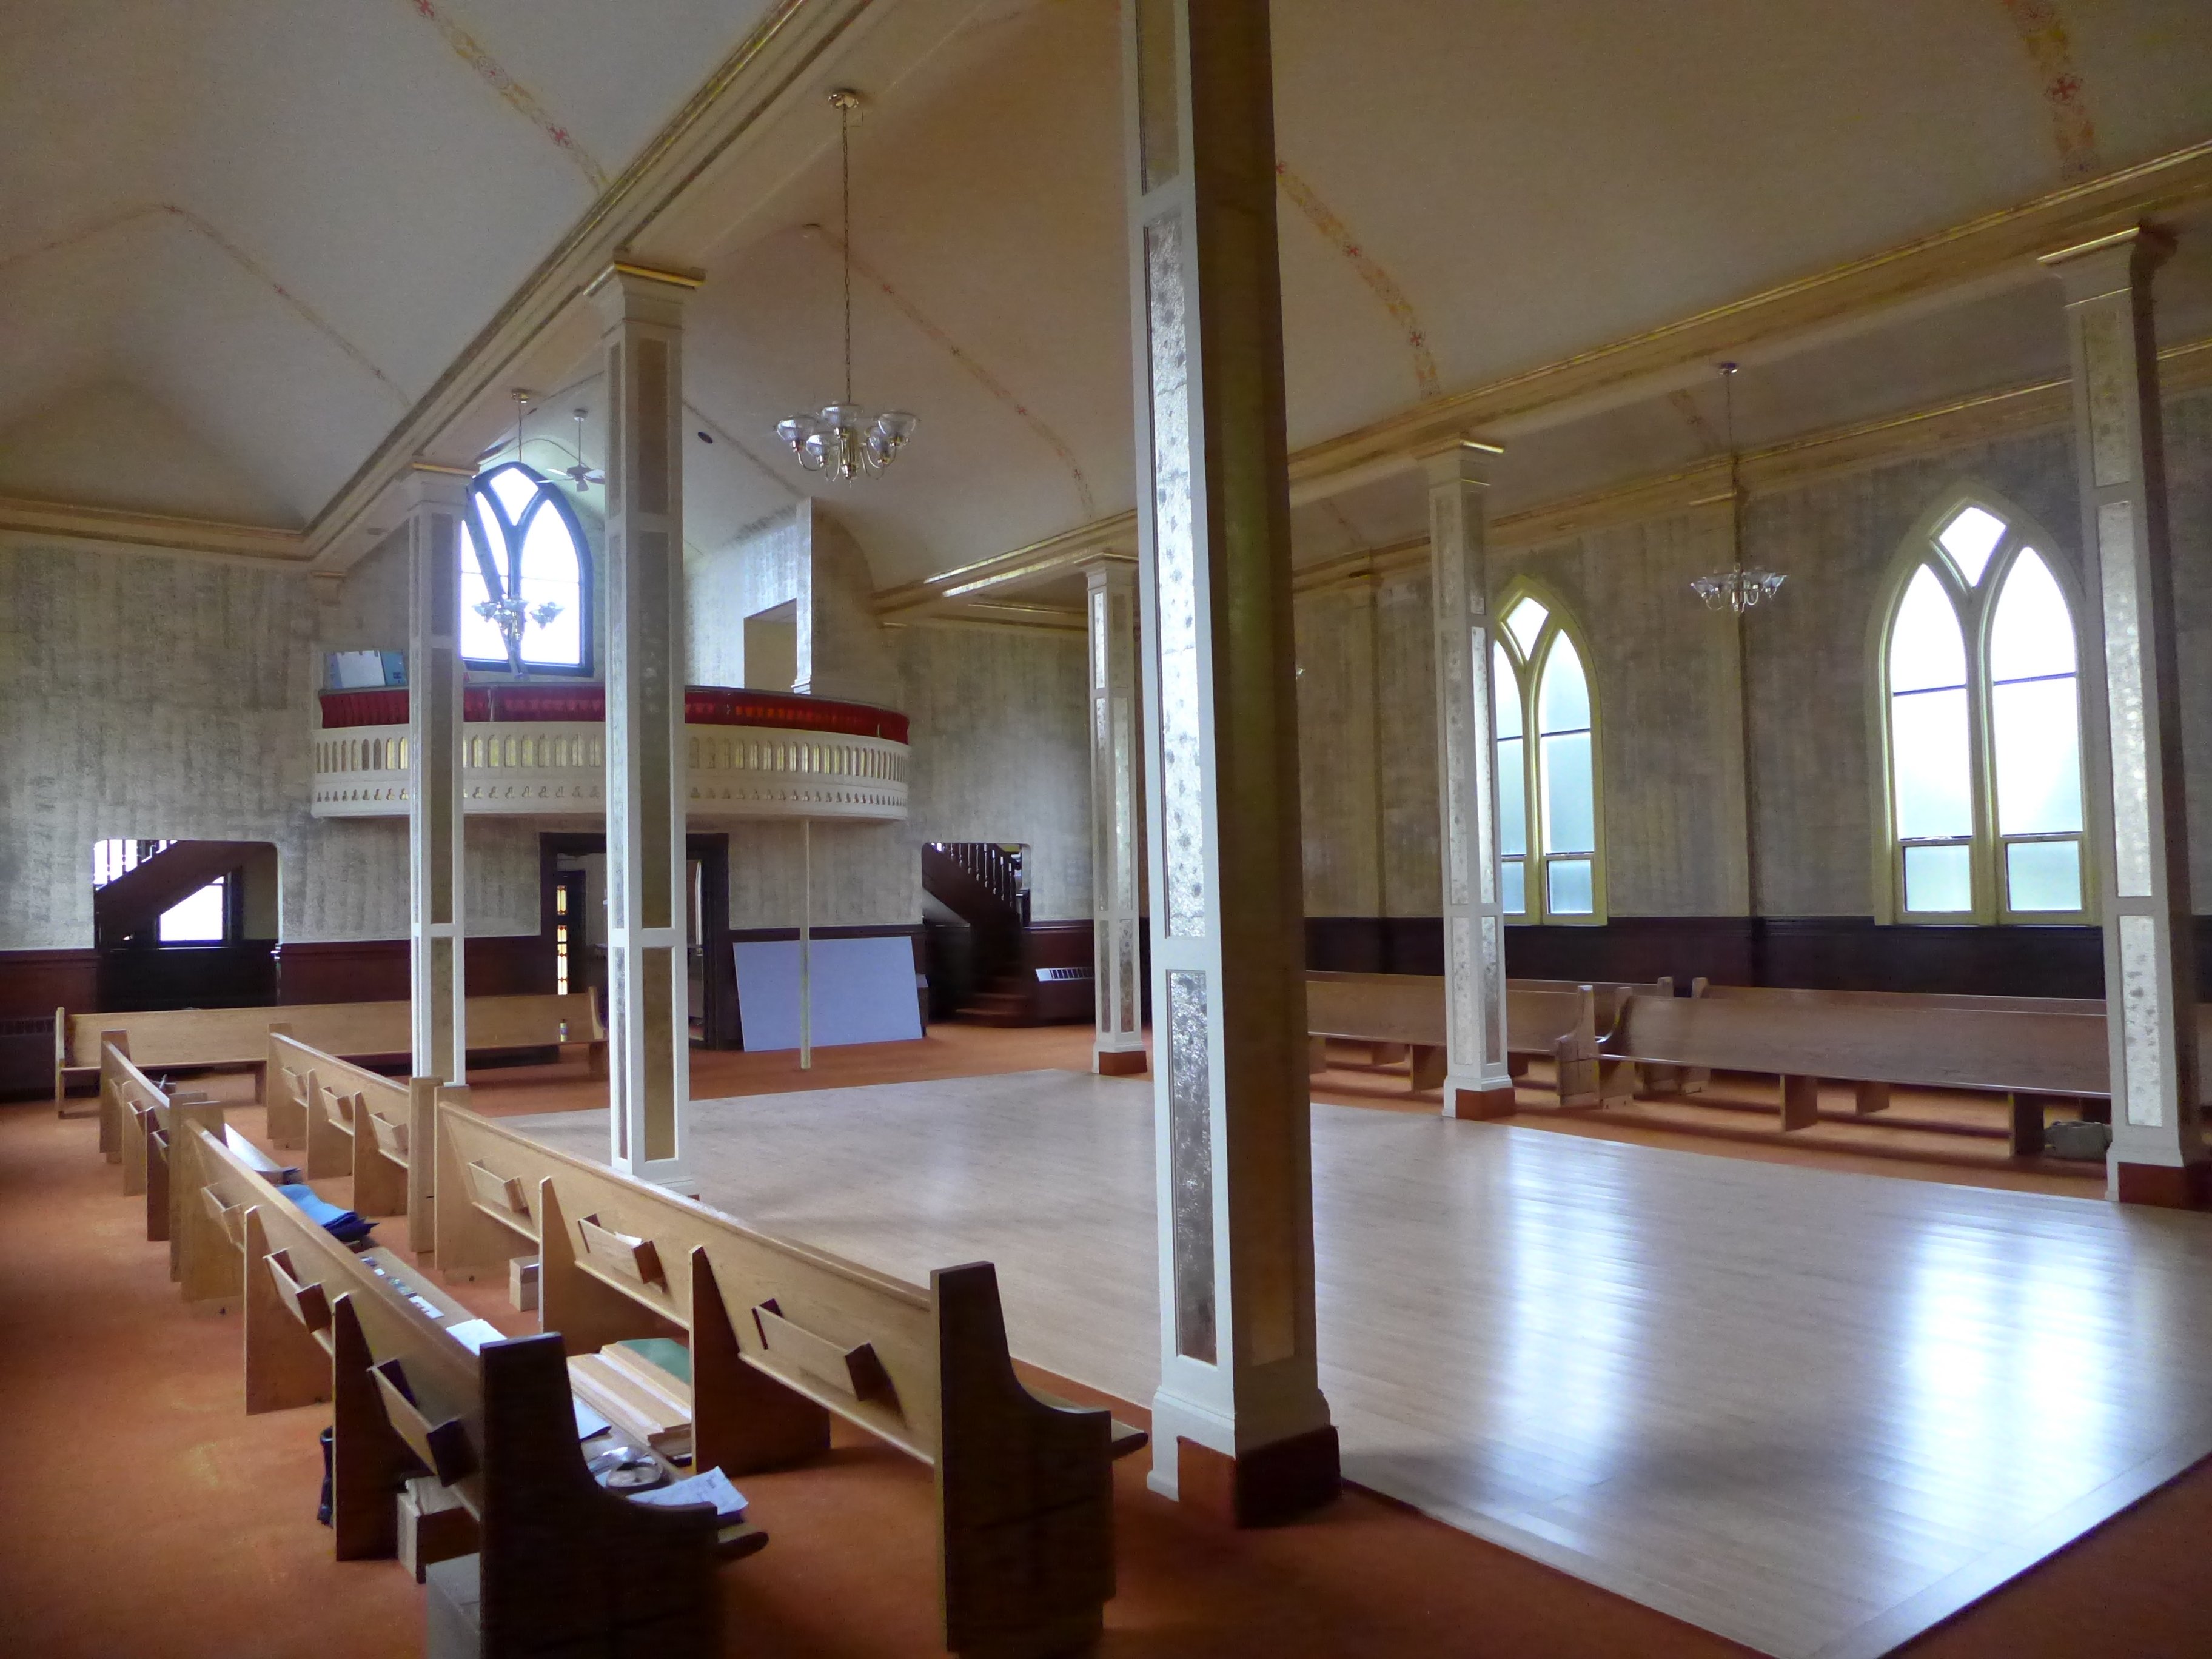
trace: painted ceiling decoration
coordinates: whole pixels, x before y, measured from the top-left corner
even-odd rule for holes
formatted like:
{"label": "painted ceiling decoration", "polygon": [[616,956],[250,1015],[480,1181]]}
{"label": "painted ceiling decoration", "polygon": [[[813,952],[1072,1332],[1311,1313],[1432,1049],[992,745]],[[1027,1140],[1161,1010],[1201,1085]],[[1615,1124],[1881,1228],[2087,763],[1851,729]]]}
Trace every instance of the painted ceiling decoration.
{"label": "painted ceiling decoration", "polygon": [[0,258],[0,273],[16,264],[41,256],[59,252],[134,222],[167,215],[211,245],[389,391],[404,408],[411,401],[410,396],[359,347],[229,238],[195,212],[174,204],[164,202],[125,208],[35,246]]}
{"label": "painted ceiling decoration", "polygon": [[2065,21],[2052,0],[2001,0],[2040,79],[2063,177],[2070,179],[2090,178],[2103,170],[2094,126],[2086,102],[2081,80],[2075,67],[2072,46]]}
{"label": "painted ceiling decoration", "polygon": [[432,0],[406,0],[414,10],[434,27],[453,53],[511,106],[539,130],[574,165],[595,193],[606,190],[611,177],[564,125],[550,115],[530,88],[516,79],[471,35]]}
{"label": "painted ceiling decoration", "polygon": [[1442,388],[1438,368],[1414,308],[1395,276],[1369,253],[1340,218],[1321,198],[1310,182],[1279,157],[1275,167],[1280,187],[1310,224],[1344,257],[1405,336],[1419,397],[1425,399],[1440,396]]}

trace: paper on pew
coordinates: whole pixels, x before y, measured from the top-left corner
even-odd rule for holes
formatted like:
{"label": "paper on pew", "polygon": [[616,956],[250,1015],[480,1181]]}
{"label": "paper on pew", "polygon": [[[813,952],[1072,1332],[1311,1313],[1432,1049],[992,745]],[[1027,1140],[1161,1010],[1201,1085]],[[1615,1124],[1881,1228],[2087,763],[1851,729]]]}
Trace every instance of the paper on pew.
{"label": "paper on pew", "polygon": [[472,1353],[480,1353],[486,1343],[507,1340],[505,1334],[489,1322],[480,1318],[473,1318],[446,1328],[447,1333],[463,1344]]}
{"label": "paper on pew", "polygon": [[610,1429],[613,1425],[583,1400],[572,1395],[572,1403],[577,1426],[577,1437],[580,1442],[589,1439]]}
{"label": "paper on pew", "polygon": [[748,1503],[717,1467],[661,1487],[629,1494],[631,1502],[664,1506],[714,1504],[719,1521],[730,1522],[743,1517]]}

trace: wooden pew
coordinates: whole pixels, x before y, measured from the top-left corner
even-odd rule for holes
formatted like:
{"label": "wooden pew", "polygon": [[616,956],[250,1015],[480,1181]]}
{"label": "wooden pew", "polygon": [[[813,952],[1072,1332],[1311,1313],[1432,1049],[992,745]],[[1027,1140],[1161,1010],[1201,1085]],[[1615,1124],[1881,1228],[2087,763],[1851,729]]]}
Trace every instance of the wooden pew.
{"label": "wooden pew", "polygon": [[468,1622],[463,1650],[495,1656],[647,1652],[702,1658],[718,1650],[714,1571],[719,1561],[761,1548],[768,1535],[752,1524],[722,1527],[708,1508],[659,1509],[635,1504],[596,1486],[580,1449],[560,1334],[484,1344],[479,1354],[449,1333],[471,1316],[390,1255],[345,1251],[213,1136],[196,1130],[188,1138],[202,1213],[239,1240],[234,1258],[243,1281],[246,1410],[254,1413],[328,1401],[333,1405],[332,1526],[338,1559],[391,1556],[397,1546],[395,1492],[404,1477],[426,1471],[451,1491],[479,1523],[480,1553],[432,1568],[434,1652],[441,1613]]}
{"label": "wooden pew", "polygon": [[[1319,1070],[1326,1059],[1319,1046],[1328,1037],[1404,1046],[1412,1050],[1412,1089],[1417,1091],[1442,1085],[1446,1065],[1445,980],[1435,975],[1355,974],[1309,971],[1306,976],[1313,1069]],[[1599,1033],[1611,1027],[1621,1000],[1632,994],[1672,995],[1672,981],[1662,979],[1650,985],[1579,985],[1568,981],[1509,980],[1507,987],[1507,1045],[1516,1078],[1525,1074],[1529,1056],[1554,1060],[1562,1105],[1595,1105]]]}
{"label": "wooden pew", "polygon": [[[395,1079],[309,1047],[278,1029],[270,1032],[266,1069],[270,1083],[270,1135],[277,1146],[305,1145],[308,1180],[342,1175],[352,1176],[352,1207],[363,1216],[408,1215],[410,1243],[419,1253],[433,1248],[428,1197],[429,1158],[422,1160],[419,1176],[410,1149],[433,1144],[435,1079]],[[290,1128],[295,1119],[300,1126],[296,1139]]]}
{"label": "wooden pew", "polygon": [[1632,1065],[1651,1062],[1775,1074],[1782,1079],[1780,1121],[1784,1131],[1803,1128],[1816,1121],[1820,1078],[1887,1088],[1899,1084],[2005,1093],[2011,1102],[2013,1155],[2031,1157],[2042,1152],[2045,1109],[2081,1099],[2110,1099],[2104,1019],[2080,1014],[1714,998],[1666,999],[1632,996],[1601,1045],[1601,1096],[1607,1105],[1626,1102],[1637,1091]]}
{"label": "wooden pew", "polygon": [[[2085,1017],[2102,1021],[2106,1012],[2104,1000],[2046,997],[2016,997],[1966,994],[1895,992],[1715,985],[1700,979],[1694,983],[1692,994],[1711,999],[1774,1006],[1848,1007],[1910,1010],[1936,1010]],[[1864,1115],[1882,1110],[1889,1105],[1889,1085],[1862,1083],[1856,1086],[1857,1109]],[[2212,1003],[2202,1003],[2197,1011],[2200,1042],[2212,1051]],[[2105,1109],[2097,1098],[2084,1097],[2084,1109],[2094,1113]]]}
{"label": "wooden pew", "polygon": [[[97,1077],[101,1034],[117,1030],[130,1032],[133,1053],[142,1066],[156,1072],[193,1070],[263,1072],[270,1029],[279,1026],[306,1045],[356,1062],[404,1061],[412,1050],[410,1004],[392,1001],[70,1015],[57,1008],[54,1085],[57,1109],[64,1110],[69,1085]],[[592,1077],[605,1077],[606,1034],[591,992],[470,998],[468,1002],[469,1052],[473,1055],[531,1048],[586,1046]]]}
{"label": "wooden pew", "polygon": [[1096,1638],[1114,1587],[1111,1462],[1144,1443],[1103,1412],[1068,1407],[1036,1396],[1018,1380],[1008,1352],[994,1267],[984,1262],[934,1271],[926,1289],[750,1228],[697,1202],[546,1147],[465,1109],[465,1091],[440,1091],[436,1193],[441,1272],[463,1276],[502,1272],[520,1249],[540,1255],[540,1318],[580,1356],[625,1339],[676,1332],[690,1343],[695,1459],[735,1474],[803,1461],[824,1450],[832,1413],[933,1467],[936,1474],[944,1640],[953,1652],[1018,1659],[1073,1651]]}

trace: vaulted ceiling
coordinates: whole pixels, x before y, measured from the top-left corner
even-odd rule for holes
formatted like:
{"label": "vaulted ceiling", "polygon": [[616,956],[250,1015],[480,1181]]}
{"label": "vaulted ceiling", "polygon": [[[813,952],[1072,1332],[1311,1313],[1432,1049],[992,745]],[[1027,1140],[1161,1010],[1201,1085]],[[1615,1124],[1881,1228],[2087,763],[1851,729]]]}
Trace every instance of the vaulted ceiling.
{"label": "vaulted ceiling", "polygon": [[[766,9],[757,0],[21,0],[0,87],[0,494],[307,525]],[[1608,0],[1534,8],[1504,0],[1278,0],[1274,7],[1283,286],[1291,443],[1310,444],[2212,138],[2212,9],[2197,0],[1875,0],[1847,8]],[[701,546],[811,490],[854,527],[881,586],[976,560],[1126,510],[1133,496],[1117,0],[874,0],[939,21],[895,64],[827,54],[775,114],[793,161],[729,210],[695,213],[667,252],[708,272],[689,320],[685,389],[704,442],[690,450],[686,535]],[[1912,308],[1746,353],[1740,424],[1750,442],[2065,372],[2055,295],[2027,267]],[[1716,445],[1717,398],[1705,368],[1510,424],[1501,506],[1688,463]],[[921,416],[918,438],[891,473],[854,487],[819,486],[774,452],[772,422],[839,392],[835,118],[819,94],[849,73],[872,100],[854,136],[858,395]],[[1402,534],[1418,497],[1387,480],[1301,511],[1301,541],[1324,550]],[[527,366],[547,399],[533,447],[571,441],[567,410],[596,403],[588,329],[573,322]],[[2212,333],[2212,268],[2191,211],[2161,296],[2171,338]],[[511,415],[491,380],[445,434],[467,454],[498,441]]]}

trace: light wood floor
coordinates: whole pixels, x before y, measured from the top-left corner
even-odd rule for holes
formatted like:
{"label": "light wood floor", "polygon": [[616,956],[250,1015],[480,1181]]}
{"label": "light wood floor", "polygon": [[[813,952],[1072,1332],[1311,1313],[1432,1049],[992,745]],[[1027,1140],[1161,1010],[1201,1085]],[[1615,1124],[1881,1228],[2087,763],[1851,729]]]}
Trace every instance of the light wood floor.
{"label": "light wood floor", "polygon": [[[2119,1209],[2100,1201],[1838,1174],[1432,1117],[1316,1105],[1313,1128],[1322,1379],[1342,1436],[1347,1476],[1475,1533],[1766,1652],[1828,1659],[1887,1652],[2212,1451],[2212,1218]],[[997,1261],[1017,1356],[1127,1400],[1148,1402],[1158,1373],[1150,1084],[1034,1072],[697,1103],[692,1151],[706,1200],[763,1225],[912,1278],[960,1260]],[[514,1120],[546,1142],[603,1158],[605,1116],[574,1112]]]}

